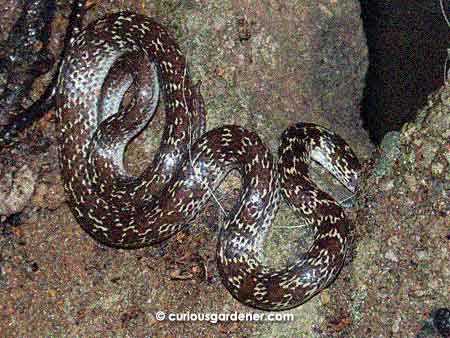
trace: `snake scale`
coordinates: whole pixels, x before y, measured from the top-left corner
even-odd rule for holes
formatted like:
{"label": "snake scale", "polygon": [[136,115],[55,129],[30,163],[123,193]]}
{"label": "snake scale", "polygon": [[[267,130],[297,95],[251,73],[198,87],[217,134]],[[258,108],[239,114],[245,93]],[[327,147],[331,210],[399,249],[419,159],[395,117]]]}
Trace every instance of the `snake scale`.
{"label": "snake scale", "polygon": [[[206,115],[199,89],[190,79],[185,59],[175,41],[161,25],[150,18],[130,12],[118,12],[88,25],[71,42],[70,48],[62,63],[56,94],[59,152],[62,176],[69,205],[79,224],[95,239],[109,246],[124,248],[137,248],[166,240],[192,222],[230,170],[237,169],[242,176],[242,190],[239,198],[220,230],[217,245],[217,264],[224,285],[236,299],[249,306],[267,310],[281,310],[295,307],[305,302],[329,285],[341,270],[348,247],[348,226],[343,210],[329,195],[317,188],[308,175],[310,160],[318,161],[349,189],[354,192],[359,165],[357,158],[342,138],[325,128],[309,123],[299,123],[287,129],[282,135],[277,162],[256,134],[239,126],[227,125],[205,132]],[[262,263],[262,247],[282,196],[296,212],[302,215],[314,230],[313,244],[307,252],[299,255],[294,262],[277,269]],[[155,110],[160,92],[164,99],[166,121],[160,145],[151,166],[138,176],[130,175],[123,167],[123,153],[128,142],[148,124]],[[124,95],[128,102],[121,102]]]}

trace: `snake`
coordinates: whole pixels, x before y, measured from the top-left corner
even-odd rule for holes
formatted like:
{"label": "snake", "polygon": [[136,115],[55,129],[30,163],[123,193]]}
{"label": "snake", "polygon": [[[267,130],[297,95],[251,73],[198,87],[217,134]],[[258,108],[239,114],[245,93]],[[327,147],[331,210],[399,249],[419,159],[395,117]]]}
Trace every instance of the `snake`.
{"label": "snake", "polygon": [[[332,283],[340,272],[349,248],[350,225],[340,204],[315,184],[308,173],[313,160],[318,162],[352,192],[356,190],[359,165],[358,159],[346,141],[334,132],[314,123],[298,122],[282,132],[277,160],[256,133],[236,125],[224,125],[206,132],[206,111],[199,85],[193,83],[184,57],[177,43],[164,26],[148,16],[126,11],[108,15],[88,25],[73,39],[61,65],[56,92],[57,137],[61,172],[67,203],[80,226],[96,240],[110,247],[133,249],[164,242],[192,223],[230,171],[237,170],[241,176],[241,192],[225,220],[219,225],[216,253],[217,268],[223,284],[233,297],[247,306],[264,310],[286,310],[303,304]],[[282,199],[314,230],[311,248],[295,256],[295,260],[277,268],[264,262],[264,244]],[[138,175],[130,174],[125,168],[123,160],[127,144],[149,124],[156,110],[160,96],[164,104],[165,122],[159,146],[150,165]]]}

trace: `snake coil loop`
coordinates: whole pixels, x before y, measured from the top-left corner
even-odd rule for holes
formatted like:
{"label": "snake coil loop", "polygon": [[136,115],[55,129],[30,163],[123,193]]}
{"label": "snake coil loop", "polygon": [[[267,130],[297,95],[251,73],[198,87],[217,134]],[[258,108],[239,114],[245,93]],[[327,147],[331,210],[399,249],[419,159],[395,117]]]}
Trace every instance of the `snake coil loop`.
{"label": "snake coil loop", "polygon": [[[310,123],[300,123],[287,129],[282,136],[278,165],[257,134],[238,126],[228,125],[204,133],[206,116],[200,92],[190,79],[185,60],[175,41],[162,26],[149,18],[129,12],[121,12],[101,19],[88,26],[74,39],[62,64],[56,96],[61,170],[69,205],[78,222],[94,238],[107,245],[126,248],[135,248],[166,240],[192,221],[211,197],[211,193],[231,169],[238,169],[242,176],[242,192],[228,219],[221,229],[217,246],[217,263],[224,284],[233,296],[248,306],[269,310],[289,309],[305,302],[331,283],[343,265],[348,243],[348,225],[342,208],[328,195],[316,187],[307,174],[310,160],[318,161],[354,192],[359,165],[356,157],[342,138],[325,128]],[[278,207],[280,196],[284,197],[293,208],[305,217],[314,230],[314,242],[310,249],[289,266],[276,269],[261,264],[262,246]],[[136,178],[123,169],[123,153],[127,143],[151,120],[160,91],[164,97],[166,122],[160,146],[152,166]],[[130,92],[134,94],[125,109],[120,109],[123,95]]]}

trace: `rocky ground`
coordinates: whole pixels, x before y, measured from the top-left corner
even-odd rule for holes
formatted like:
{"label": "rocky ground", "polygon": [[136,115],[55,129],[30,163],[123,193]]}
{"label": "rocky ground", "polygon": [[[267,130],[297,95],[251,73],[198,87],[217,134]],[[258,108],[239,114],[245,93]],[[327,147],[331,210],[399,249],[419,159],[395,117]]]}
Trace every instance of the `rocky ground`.
{"label": "rocky ground", "polygon": [[[348,140],[364,163],[360,190],[356,197],[356,207],[348,213],[355,231],[352,254],[335,283],[308,303],[287,313],[294,314],[294,321],[264,322],[176,322],[155,320],[156,311],[176,313],[260,313],[235,301],[222,286],[215,264],[215,241],[218,224],[223,217],[213,201],[192,227],[164,245],[132,251],[117,250],[101,246],[80,229],[65,203],[57,159],[53,111],[24,134],[15,146],[2,150],[0,158],[0,331],[6,336],[119,336],[294,337],[344,337],[363,336],[388,337],[437,336],[432,320],[435,310],[449,307],[449,262],[450,240],[449,207],[450,123],[448,87],[435,94],[416,122],[406,125],[401,132],[388,134],[380,149],[374,151],[357,117],[367,60],[358,7],[354,1],[284,4],[234,1],[221,3],[198,1],[181,2],[106,1],[89,12],[88,21],[119,8],[127,8],[156,17],[174,32],[188,58],[194,78],[201,81],[208,112],[208,128],[227,123],[237,123],[258,132],[266,143],[275,151],[281,130],[297,120],[313,121],[329,126]],[[127,158],[128,169],[138,172],[151,161],[150,153],[157,145],[163,121],[159,117],[130,147]],[[299,238],[297,229],[275,227],[267,254],[271,257],[296,245],[286,237]],[[226,209],[238,194],[239,178],[231,177],[216,194]],[[67,4],[59,3],[63,9],[55,20],[53,48],[57,52],[67,18]],[[17,15],[16,0],[0,1],[10,16]],[[276,224],[292,224],[292,214],[281,214]],[[5,33],[12,21],[8,15],[0,23]],[[36,97],[48,80],[48,76],[36,85]]]}

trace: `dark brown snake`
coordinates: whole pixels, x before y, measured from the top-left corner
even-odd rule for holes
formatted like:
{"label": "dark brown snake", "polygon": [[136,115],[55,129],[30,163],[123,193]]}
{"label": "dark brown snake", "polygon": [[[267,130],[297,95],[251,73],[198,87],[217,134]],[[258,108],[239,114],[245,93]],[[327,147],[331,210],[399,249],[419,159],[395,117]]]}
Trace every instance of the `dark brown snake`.
{"label": "dark brown snake", "polygon": [[[354,191],[359,167],[357,158],[342,138],[325,128],[310,123],[299,123],[282,133],[278,164],[255,133],[234,125],[228,125],[204,133],[206,116],[199,90],[190,79],[185,60],[175,41],[161,25],[147,17],[122,11],[99,20],[85,28],[71,43],[71,47],[63,61],[58,83],[57,97],[60,161],[64,185],[71,210],[85,231],[104,244],[124,248],[137,248],[166,240],[192,222],[230,170],[236,169],[242,174],[242,192],[228,218],[220,228],[217,249],[217,264],[223,283],[233,296],[246,305],[267,310],[289,309],[305,302],[330,284],[341,270],[348,247],[348,225],[343,210],[329,195],[317,188],[308,175],[310,160],[316,160],[340,180],[349,190]],[[314,240],[310,249],[291,264],[278,269],[264,265],[261,260],[263,244],[278,207],[281,195],[296,212],[302,215],[314,230]],[[156,107],[160,90],[164,97],[166,121],[159,149],[151,166],[138,177],[128,174],[123,165],[123,153],[128,142],[148,124]],[[122,103],[123,95],[130,97],[128,104]]]}

